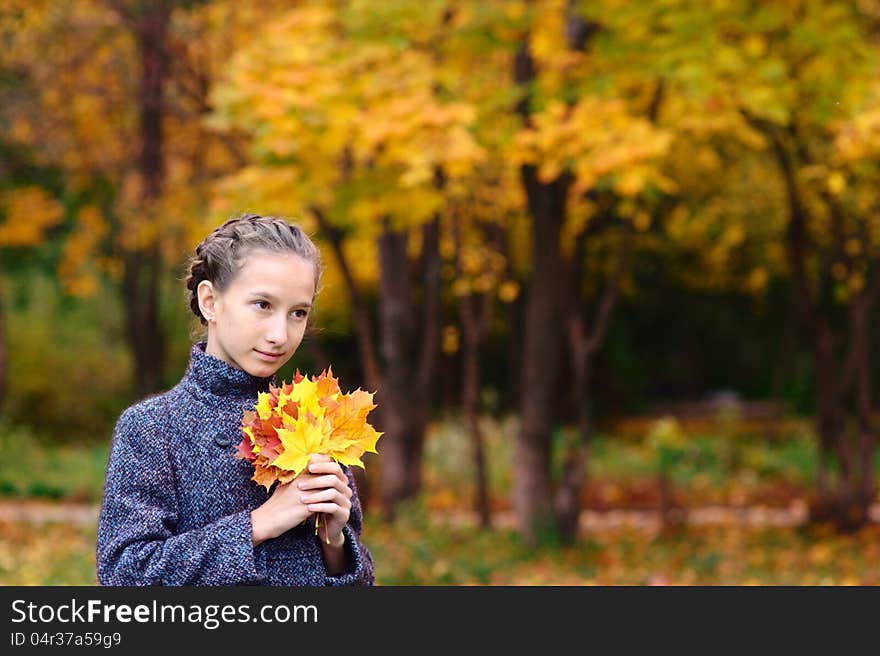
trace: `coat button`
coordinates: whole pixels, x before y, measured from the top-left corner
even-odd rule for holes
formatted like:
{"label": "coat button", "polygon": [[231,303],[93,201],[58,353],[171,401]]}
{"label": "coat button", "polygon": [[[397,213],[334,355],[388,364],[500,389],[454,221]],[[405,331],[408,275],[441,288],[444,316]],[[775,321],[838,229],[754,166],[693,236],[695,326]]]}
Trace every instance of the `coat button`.
{"label": "coat button", "polygon": [[232,444],[233,438],[228,434],[223,432],[219,432],[214,436],[214,440],[217,445],[221,447],[227,447]]}

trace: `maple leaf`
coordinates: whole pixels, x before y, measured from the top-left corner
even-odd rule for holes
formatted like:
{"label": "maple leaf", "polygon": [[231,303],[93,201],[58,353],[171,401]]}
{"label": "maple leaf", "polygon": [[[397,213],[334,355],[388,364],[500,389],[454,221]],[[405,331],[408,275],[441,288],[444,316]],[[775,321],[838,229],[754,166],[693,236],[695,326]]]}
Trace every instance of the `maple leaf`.
{"label": "maple leaf", "polygon": [[248,439],[248,435],[246,433],[245,437],[237,447],[237,455],[238,457],[252,461],[256,458],[256,453],[253,448],[253,443],[251,439]]}
{"label": "maple leaf", "polygon": [[[273,403],[272,405],[273,395],[269,393],[260,392],[258,396],[258,402],[255,408],[260,419],[264,420],[269,418],[273,412]],[[276,400],[276,406],[277,404],[277,398]]]}
{"label": "maple leaf", "polygon": [[267,435],[265,444],[260,448],[260,455],[273,464],[277,464],[273,462],[285,450],[277,431],[275,431],[271,434]]}
{"label": "maple leaf", "polygon": [[351,466],[360,466],[363,470],[364,466],[361,458],[365,452],[378,453],[376,449],[376,444],[382,433],[377,432],[372,426],[366,426],[365,431],[361,438],[356,442],[346,447],[343,451],[329,454],[341,464]]}
{"label": "maple leaf", "polygon": [[373,402],[373,394],[360,389],[348,394],[343,393],[330,367],[314,378],[302,375],[297,369],[292,382],[276,387],[270,384],[269,392],[260,392],[253,410],[244,411],[242,418],[242,440],[236,449],[235,457],[250,461],[254,467],[253,481],[269,489],[275,482],[289,483],[306,468],[312,454],[326,454],[342,465],[365,467],[361,459],[365,452],[377,453],[376,444],[382,433],[378,432],[368,423],[367,416],[376,406]]}
{"label": "maple leaf", "polygon": [[270,466],[267,467],[260,464],[255,464],[254,473],[252,480],[263,486],[268,490],[278,477],[277,468]]}
{"label": "maple leaf", "polygon": [[316,393],[319,398],[319,402],[330,400],[334,400],[341,392],[337,380],[332,377],[332,368],[328,368],[328,370],[319,375],[316,381]]}
{"label": "maple leaf", "polygon": [[364,466],[360,458],[366,451],[375,452],[375,444],[381,434],[377,433],[366,421],[367,414],[376,407],[372,402],[373,394],[359,390],[344,396],[334,406],[330,419],[333,429],[328,439],[329,455],[342,464]]}
{"label": "maple leaf", "polygon": [[311,454],[321,452],[321,431],[306,420],[299,420],[295,430],[280,429],[279,434],[280,440],[284,448],[283,453],[277,457],[274,464],[278,467],[291,471],[298,475],[307,465]]}

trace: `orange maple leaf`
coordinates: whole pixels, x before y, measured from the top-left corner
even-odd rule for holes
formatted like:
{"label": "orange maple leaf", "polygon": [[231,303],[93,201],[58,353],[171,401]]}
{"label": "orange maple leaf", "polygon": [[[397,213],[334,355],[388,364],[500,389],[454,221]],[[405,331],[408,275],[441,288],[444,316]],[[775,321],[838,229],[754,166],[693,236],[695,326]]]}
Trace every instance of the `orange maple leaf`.
{"label": "orange maple leaf", "polygon": [[312,454],[326,454],[343,465],[365,467],[361,459],[365,452],[377,453],[376,444],[382,433],[376,431],[367,420],[368,413],[377,406],[373,402],[373,394],[360,389],[347,394],[342,393],[337,379],[332,374],[332,367],[315,377],[304,376],[297,370],[292,382],[278,387],[270,385],[269,392],[260,392],[253,410],[244,411],[242,419],[242,441],[237,446],[235,456],[250,461],[254,466],[253,480],[268,489],[276,482],[289,483],[306,467]]}

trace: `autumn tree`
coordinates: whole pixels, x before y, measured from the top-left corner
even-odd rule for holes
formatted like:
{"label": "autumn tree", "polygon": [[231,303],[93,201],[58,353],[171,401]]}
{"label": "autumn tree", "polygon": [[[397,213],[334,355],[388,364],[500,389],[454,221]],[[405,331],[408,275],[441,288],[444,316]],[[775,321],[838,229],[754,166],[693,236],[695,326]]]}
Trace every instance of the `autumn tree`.
{"label": "autumn tree", "polygon": [[210,108],[206,100],[213,75],[237,44],[247,43],[278,1],[264,0],[243,6],[229,1],[197,2],[102,0],[60,4],[40,1],[8,3],[1,18],[8,27],[5,64],[17,74],[16,91],[0,109],[12,142],[34,154],[34,165],[59,168],[71,217],[52,237],[62,243],[57,275],[65,293],[86,297],[96,295],[105,283],[119,291],[125,308],[125,331],[133,357],[136,394],[154,391],[163,383],[164,339],[158,311],[160,279],[173,267],[176,271],[187,251],[213,225],[207,192],[211,180],[242,164],[237,135],[213,134],[201,121]]}
{"label": "autumn tree", "polygon": [[[82,208],[59,265],[69,292],[87,294],[95,292],[94,272],[86,273],[74,260],[86,261],[95,251],[90,249],[107,233],[107,221],[98,208],[98,190],[103,182],[119,183],[123,160],[130,154],[142,181],[138,195],[141,200],[153,198],[161,192],[163,165],[161,159],[162,90],[164,82],[164,41],[170,7],[161,2],[128,7],[122,3],[81,3],[66,6],[41,2],[22,4],[15,13],[23,28],[14,38],[12,52],[31,94],[27,101],[5,107],[6,119],[13,124],[13,137],[30,146],[43,140],[53,145],[39,154],[44,163],[60,164],[70,178],[69,195],[95,199],[76,203]],[[152,248],[131,248],[122,266],[129,332],[135,360],[139,364],[141,391],[156,390],[161,369],[161,332],[156,322],[156,253]],[[129,81],[138,56],[141,63],[137,99],[139,129],[127,131]]]}
{"label": "autumn tree", "polygon": [[[384,510],[391,514],[399,502],[415,495],[421,488],[421,457],[439,343],[440,277],[439,232],[445,185],[465,174],[482,153],[466,129],[473,112],[467,105],[444,97],[437,69],[437,42],[449,28],[443,2],[409,4],[311,3],[284,14],[264,30],[258,46],[238,52],[226,80],[213,94],[218,110],[212,120],[214,126],[247,131],[251,136],[250,153],[253,164],[224,183],[225,197],[238,206],[259,197],[263,204],[312,222],[330,246],[352,305],[353,321],[367,385],[377,391],[378,420],[385,434],[380,492]],[[368,272],[378,288],[378,335],[376,339],[356,269],[378,261],[378,271]],[[265,58],[267,49],[277,56]]]}
{"label": "autumn tree", "polygon": [[[872,463],[876,447],[870,355],[871,313],[878,295],[876,201],[872,183],[876,163],[875,134],[871,128],[877,101],[875,78],[880,62],[876,39],[877,11],[870,3],[800,1],[760,5],[742,0],[697,7],[686,1],[666,3],[663,7],[621,5],[607,16],[633,70],[663,72],[668,89],[662,120],[693,144],[698,141],[702,159],[740,173],[724,175],[726,180],[750,181],[751,189],[739,184],[704,195],[683,184],[684,198],[669,227],[690,240],[701,232],[713,277],[740,278],[747,287],[761,288],[772,275],[785,276],[803,334],[810,348],[815,386],[819,465],[814,519],[831,519],[841,528],[855,528],[868,521],[868,508],[874,494]],[[723,272],[729,253],[746,250],[764,257],[748,270]],[[661,30],[663,39],[649,39],[644,31]]]}
{"label": "autumn tree", "polygon": [[444,332],[444,352],[458,353],[461,369],[459,391],[463,423],[470,436],[474,477],[474,508],[483,527],[491,526],[492,501],[487,472],[489,457],[481,424],[481,381],[480,356],[497,306],[496,299],[508,304],[519,295],[519,285],[509,277],[507,250],[510,215],[499,201],[499,185],[488,184],[492,176],[484,170],[481,179],[482,184],[462,185],[461,193],[450,193],[445,216],[449,224],[445,233],[448,244],[449,262],[446,267],[448,275],[443,278],[448,284],[458,316],[458,327],[448,325]]}
{"label": "autumn tree", "polygon": [[[629,253],[635,224],[646,228],[644,204],[647,192],[661,192],[670,185],[655,166],[669,144],[669,135],[652,125],[652,98],[657,92],[656,81],[634,93],[629,89],[603,89],[600,83],[606,64],[592,42],[605,26],[587,16],[575,2],[525,3],[526,20],[513,62],[513,76],[523,93],[515,110],[523,122],[512,152],[520,167],[531,225],[531,271],[527,291],[521,401],[522,428],[517,447],[515,501],[523,534],[532,541],[549,532],[571,541],[576,535],[592,425],[590,413],[590,364],[603,343]],[[556,395],[560,393],[561,357],[571,358],[580,435],[567,454],[564,478],[555,485],[550,476],[551,434],[561,422]],[[585,259],[591,242],[611,228],[615,252],[603,291],[593,296],[584,296]]]}
{"label": "autumn tree", "polygon": [[[10,255],[21,249],[31,248],[43,242],[48,232],[56,228],[62,222],[64,215],[64,208],[55,196],[44,188],[36,185],[20,186],[11,186],[0,193],[0,211],[4,217],[0,226],[0,264]],[[0,288],[0,408],[3,408],[7,387],[7,359],[3,294]],[[15,179],[13,172],[9,171],[10,178]]]}

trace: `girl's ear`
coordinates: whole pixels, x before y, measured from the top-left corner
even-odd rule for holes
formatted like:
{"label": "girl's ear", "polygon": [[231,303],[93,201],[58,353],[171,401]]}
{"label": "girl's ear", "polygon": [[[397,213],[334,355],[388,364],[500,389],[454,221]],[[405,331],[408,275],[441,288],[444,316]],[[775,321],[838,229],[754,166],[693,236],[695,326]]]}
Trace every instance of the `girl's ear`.
{"label": "girl's ear", "polygon": [[200,311],[207,321],[213,321],[216,310],[216,295],[213,285],[210,281],[204,280],[199,283],[197,289],[197,293]]}

